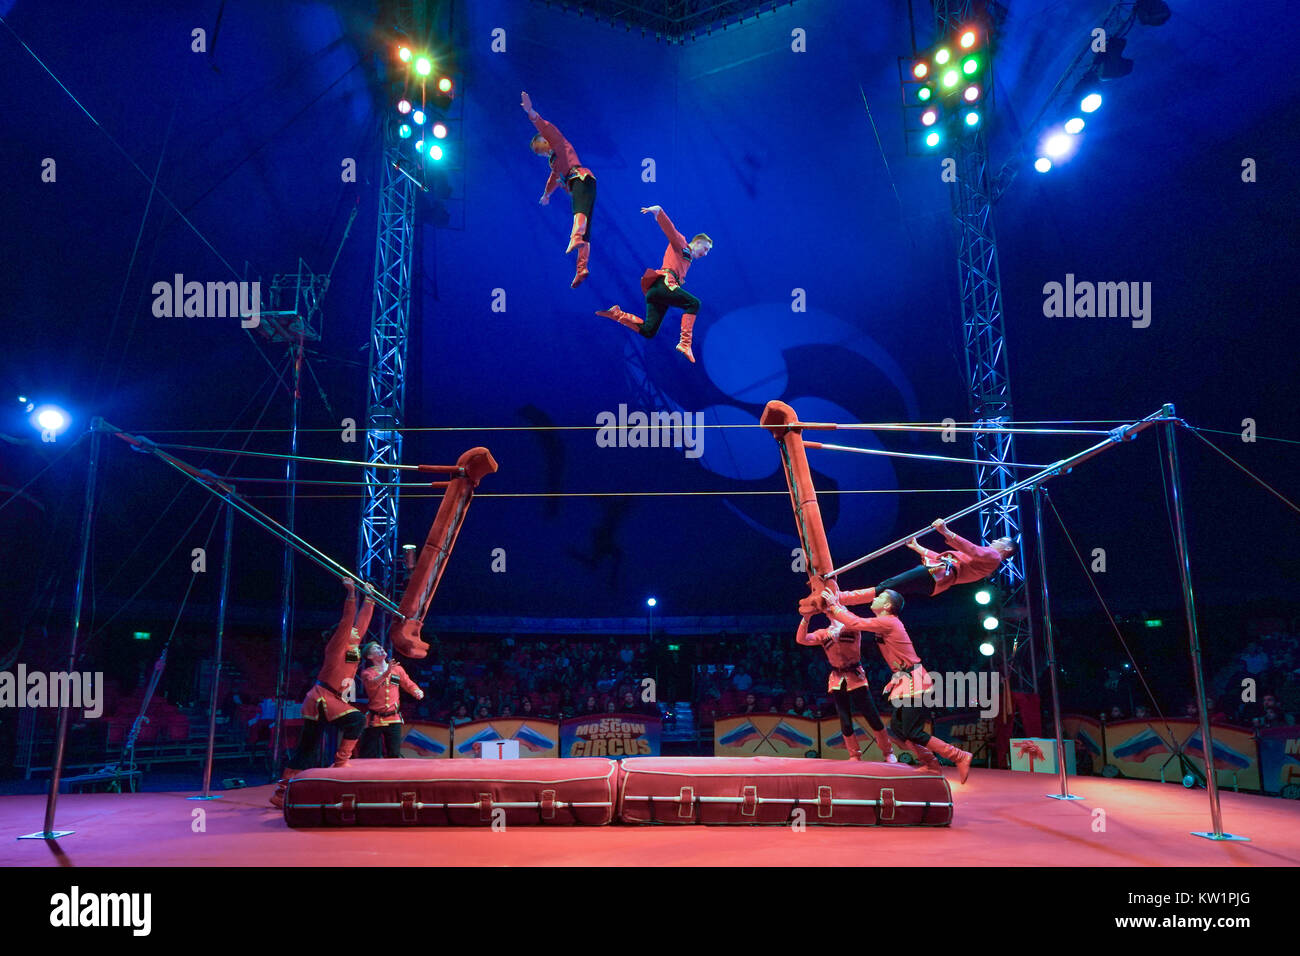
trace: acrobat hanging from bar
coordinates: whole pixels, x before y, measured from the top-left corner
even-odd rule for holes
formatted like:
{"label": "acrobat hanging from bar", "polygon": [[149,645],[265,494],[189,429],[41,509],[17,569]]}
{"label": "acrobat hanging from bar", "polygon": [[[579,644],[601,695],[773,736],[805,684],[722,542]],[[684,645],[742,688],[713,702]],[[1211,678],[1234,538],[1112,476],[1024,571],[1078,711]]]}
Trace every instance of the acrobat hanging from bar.
{"label": "acrobat hanging from bar", "polygon": [[596,312],[600,316],[610,318],[648,338],[656,335],[669,308],[683,309],[679,342],[675,349],[694,364],[695,358],[692,350],[693,328],[701,307],[701,301],[684,288],[687,273],[694,260],[705,258],[712,249],[713,241],[707,234],[698,233],[688,243],[659,205],[641,208],[641,214],[652,214],[669,241],[659,270],[647,269],[641,279],[641,287],[645,297],[645,320],[616,306]]}
{"label": "acrobat hanging from bar", "polygon": [[552,191],[561,187],[570,194],[573,217],[571,232],[566,255],[577,249],[576,270],[570,286],[575,289],[589,276],[590,230],[596,196],[596,178],[590,169],[582,165],[573,147],[554,125],[542,118],[533,108],[530,96],[525,91],[521,95],[521,105],[538,131],[531,141],[532,152],[548,158],[550,173],[539,203],[548,206]]}
{"label": "acrobat hanging from bar", "polygon": [[[1000,537],[983,546],[976,545],[949,529],[941,518],[931,524],[946,540],[951,550],[936,552],[921,546],[914,537],[906,545],[920,556],[921,562],[919,566],[885,580],[874,587],[840,592],[839,599],[846,606],[873,602],[877,594],[889,589],[905,597],[935,597],[954,586],[981,581],[996,573],[1004,560],[1017,552],[1016,543],[1010,537]],[[800,602],[801,613],[815,611],[817,603],[815,595],[811,595]]]}

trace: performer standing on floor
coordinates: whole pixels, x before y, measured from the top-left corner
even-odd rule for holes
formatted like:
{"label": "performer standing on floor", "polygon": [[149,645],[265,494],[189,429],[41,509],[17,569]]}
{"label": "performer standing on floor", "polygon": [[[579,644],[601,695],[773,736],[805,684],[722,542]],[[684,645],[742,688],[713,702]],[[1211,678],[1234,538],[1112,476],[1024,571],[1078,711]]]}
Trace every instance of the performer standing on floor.
{"label": "performer standing on floor", "polygon": [[554,125],[546,121],[533,109],[531,99],[527,93],[523,91],[521,105],[538,131],[531,141],[531,148],[538,156],[546,156],[552,169],[539,204],[548,206],[551,193],[558,187],[562,187],[570,194],[573,219],[570,239],[565,254],[578,250],[576,269],[570,286],[575,289],[587,278],[590,249],[590,221],[593,214],[596,195],[596,178],[589,168],[581,165],[575,150]]}
{"label": "performer standing on floor", "polygon": [[857,739],[852,717],[854,710],[863,716],[872,730],[873,736],[887,762],[896,762],[889,739],[872,698],[866,674],[861,662],[860,633],[833,620],[827,628],[808,633],[810,615],[804,615],[796,634],[796,642],[808,646],[822,646],[832,669],[828,677],[828,690],[837,710],[846,747],[852,760],[862,760],[861,748]]}
{"label": "performer standing on floor", "polygon": [[[937,553],[920,545],[915,538],[906,545],[920,556],[922,565],[885,580],[875,587],[839,592],[840,604],[851,605],[873,602],[877,594],[889,589],[905,597],[935,597],[955,585],[977,582],[995,574],[1003,560],[1016,553],[1017,547],[1011,538],[1003,537],[993,540],[986,546],[976,545],[950,530],[942,519],[936,519],[931,525],[944,536],[951,550]],[[813,613],[819,609],[816,597],[811,595],[800,603],[800,613]]]}
{"label": "performer standing on floor", "polygon": [[362,738],[360,752],[361,758],[399,758],[403,723],[400,711],[400,691],[404,690],[418,700],[423,699],[424,692],[409,676],[402,665],[389,660],[382,644],[372,641],[362,649],[362,658],[370,664],[360,674],[368,699],[367,726]]}
{"label": "performer standing on floor", "polygon": [[928,713],[921,703],[922,694],[933,686],[933,680],[923,666],[898,615],[904,607],[904,598],[895,591],[884,589],[871,603],[874,619],[862,619],[852,614],[842,605],[833,584],[821,592],[828,616],[846,628],[871,631],[882,656],[894,674],[884,691],[895,708],[890,727],[892,735],[916,755],[924,769],[930,772],[941,773],[935,753],[957,765],[960,780],[964,785],[969,774],[972,755],[926,732],[924,726]]}
{"label": "performer standing on floor", "polygon": [[683,309],[679,342],[675,349],[694,364],[695,360],[691,347],[694,326],[701,304],[699,300],[684,289],[685,277],[693,261],[704,257],[712,250],[713,240],[704,233],[699,233],[688,243],[659,205],[641,208],[641,214],[653,213],[659,226],[669,239],[660,270],[646,269],[640,281],[645,297],[645,320],[624,311],[617,305],[595,314],[610,318],[648,338],[655,336],[668,309],[674,307]]}
{"label": "performer standing on floor", "polygon": [[373,610],[372,599],[367,595],[358,615],[356,607],[355,586],[351,579],[344,579],[347,594],[341,618],[325,649],[324,660],[314,685],[304,699],[302,707],[303,726],[298,747],[290,759],[270,801],[275,807],[282,807],[289,780],[315,764],[319,745],[326,723],[334,725],[341,732],[333,767],[346,766],[365,727],[366,720],[359,710],[343,698],[353,683],[362,637],[368,628]]}

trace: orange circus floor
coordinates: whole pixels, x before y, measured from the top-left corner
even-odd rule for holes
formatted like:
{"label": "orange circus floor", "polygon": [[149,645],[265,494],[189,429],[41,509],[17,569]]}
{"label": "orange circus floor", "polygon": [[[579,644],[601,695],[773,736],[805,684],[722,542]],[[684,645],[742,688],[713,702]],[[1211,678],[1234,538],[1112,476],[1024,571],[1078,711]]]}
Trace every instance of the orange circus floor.
{"label": "orange circus floor", "polygon": [[[324,853],[333,866],[370,865],[381,856],[388,866],[759,866],[842,865],[1127,867],[1131,866],[1300,866],[1300,802],[1222,791],[1224,830],[1251,837],[1250,843],[1214,842],[1190,836],[1189,831],[1211,829],[1206,791],[1150,782],[1089,777],[1071,781],[1072,790],[1085,798],[1074,803],[1046,799],[1057,777],[976,769],[963,787],[948,769],[956,803],[955,822],[950,828],[872,828],[712,826],[511,827],[504,832],[473,828],[372,828],[291,830],[266,802],[270,786],[229,792],[211,803],[188,801],[183,793],[61,795],[55,827],[77,832],[56,842],[14,839],[43,826],[44,796],[0,796],[0,866],[294,866],[318,864]],[[192,812],[201,806],[206,812],[206,833],[191,832]],[[1097,810],[1104,810],[1105,832],[1093,830]]]}

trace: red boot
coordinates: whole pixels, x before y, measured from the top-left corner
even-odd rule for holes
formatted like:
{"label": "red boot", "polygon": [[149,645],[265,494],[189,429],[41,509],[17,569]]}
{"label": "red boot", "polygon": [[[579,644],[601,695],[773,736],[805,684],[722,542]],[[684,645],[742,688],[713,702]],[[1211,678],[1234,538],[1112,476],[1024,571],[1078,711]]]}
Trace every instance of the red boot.
{"label": "red boot", "polygon": [[272,806],[282,809],[289,780],[301,773],[303,771],[286,768],[283,775],[277,783],[276,788],[269,800]]}
{"label": "red boot", "polygon": [[612,319],[630,329],[637,330],[644,324],[644,320],[630,313],[625,312],[617,305],[613,305],[610,309],[598,311],[595,314],[599,316]]}
{"label": "red boot", "polygon": [[927,748],[915,743],[908,743],[908,748],[917,758],[918,768],[923,772],[942,775],[942,769],[934,753]]}
{"label": "red boot", "polygon": [[691,348],[692,342],[693,326],[697,316],[693,314],[682,314],[679,342],[675,349],[687,358],[694,365],[695,359]]}
{"label": "red boot", "polygon": [[565,251],[566,255],[581,245],[585,244],[584,236],[587,231],[587,215],[575,212],[573,219],[573,223],[570,240],[568,246]]}
{"label": "red boot", "polygon": [[967,780],[969,774],[972,758],[971,754],[931,735],[929,742],[930,747],[935,754],[954,763],[958,769],[960,782],[964,784]]}
{"label": "red boot", "polygon": [[893,754],[892,745],[886,729],[872,731],[874,739],[882,754],[882,760],[889,763],[897,763],[899,759]]}
{"label": "red boot", "polygon": [[336,768],[346,767],[358,743],[359,739],[343,739],[339,741],[338,749],[336,752],[333,767]]}
{"label": "red boot", "polygon": [[860,746],[855,734],[844,735],[845,746],[849,753],[849,760],[862,761],[862,755]]}
{"label": "red boot", "polygon": [[588,264],[589,258],[590,244],[586,242],[580,242],[577,247],[578,251],[575,274],[570,287],[576,289],[589,276]]}

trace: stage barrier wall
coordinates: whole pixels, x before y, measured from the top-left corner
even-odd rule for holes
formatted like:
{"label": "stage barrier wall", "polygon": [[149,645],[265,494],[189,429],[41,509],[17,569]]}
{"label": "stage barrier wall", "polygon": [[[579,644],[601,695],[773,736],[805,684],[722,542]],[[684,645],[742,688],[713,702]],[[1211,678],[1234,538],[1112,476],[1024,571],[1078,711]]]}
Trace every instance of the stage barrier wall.
{"label": "stage barrier wall", "polygon": [[662,720],[648,715],[621,713],[591,715],[566,719],[560,723],[559,738],[559,756],[564,757],[605,757],[614,758],[661,755]]}
{"label": "stage barrier wall", "polygon": [[480,756],[482,744],[493,741],[515,739],[520,743],[520,758],[559,758],[560,724],[554,720],[535,718],[495,718],[472,721],[452,728],[452,740],[451,753],[454,758],[476,758]]}

